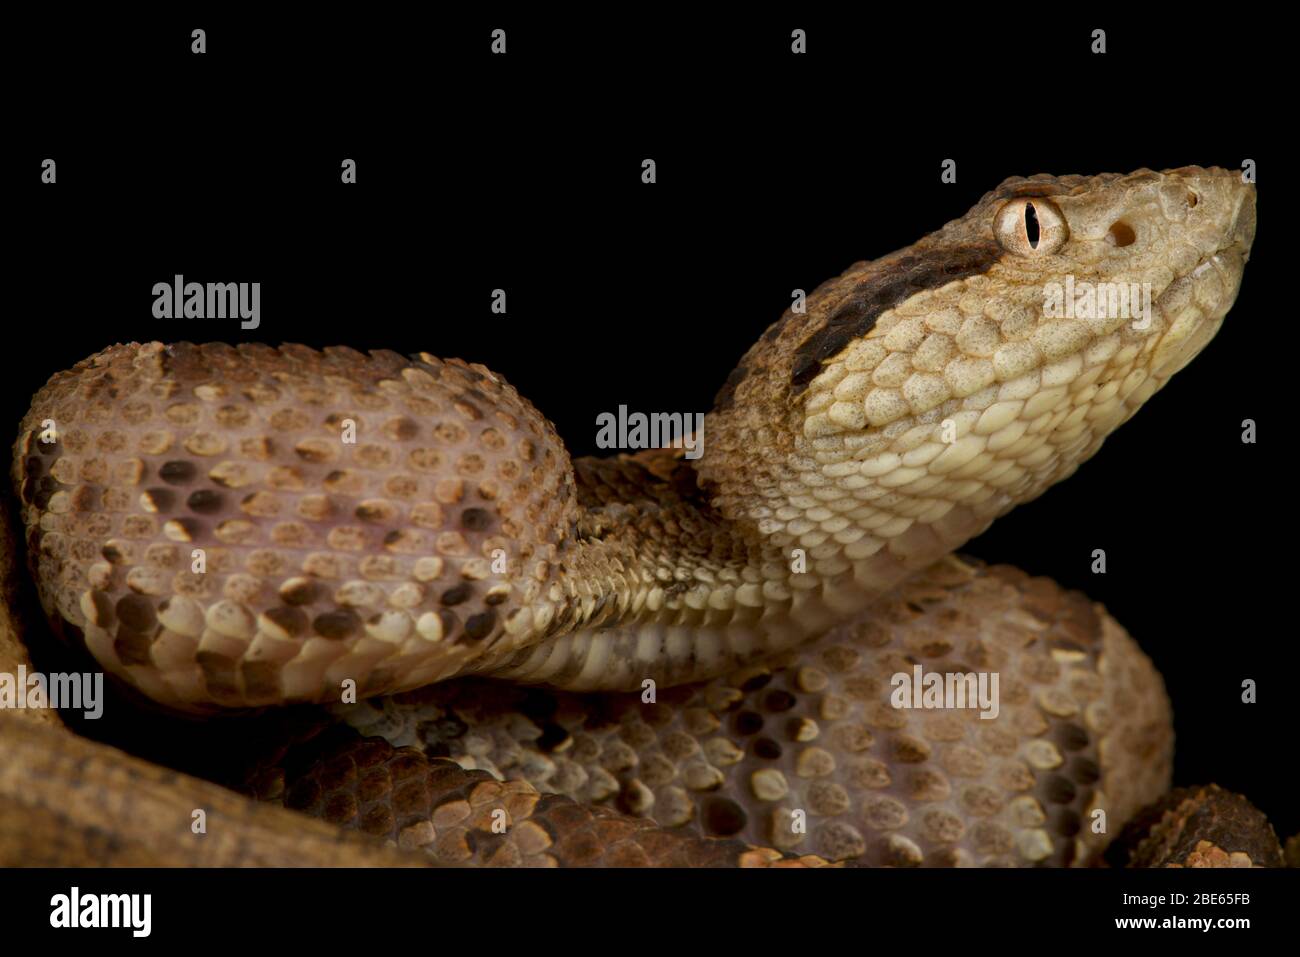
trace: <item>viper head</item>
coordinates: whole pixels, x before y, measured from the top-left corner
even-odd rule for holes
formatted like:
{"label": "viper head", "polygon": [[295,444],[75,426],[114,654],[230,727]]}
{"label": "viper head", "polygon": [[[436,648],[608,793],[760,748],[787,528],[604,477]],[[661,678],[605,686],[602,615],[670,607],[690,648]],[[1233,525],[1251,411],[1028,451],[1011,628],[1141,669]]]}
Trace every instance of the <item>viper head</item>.
{"label": "viper head", "polygon": [[1120,327],[1124,291],[1143,297],[1127,311],[1139,321],[1150,307],[1151,325],[1135,321],[1130,343],[1139,344],[1149,372],[1159,383],[1183,367],[1211,339],[1234,301],[1255,232],[1254,188],[1236,171],[1187,167],[1158,173],[1144,170],[1125,176],[1099,176],[1088,180],[1036,178],[1008,181],[971,212],[974,217],[988,216],[1001,255],[994,275],[1014,284],[1043,286],[1045,318],[1055,294],[1068,284],[1074,288],[1074,310],[1090,334],[1104,336]]}
{"label": "viper head", "polygon": [[[713,437],[714,458],[702,471],[722,491],[717,500],[737,519],[749,518],[778,544],[824,548],[830,561],[874,556],[888,547],[921,560],[962,542],[997,516],[1068,475],[1211,339],[1236,297],[1255,229],[1255,188],[1234,171],[1188,167],[1160,172],[1010,179],[982,198],[967,214],[900,252],[853,267],[809,296],[805,315],[790,311],[750,350],[720,396]],[[775,448],[777,453],[755,463],[754,448]]]}
{"label": "viper head", "polygon": [[857,427],[884,432],[938,409],[955,414],[995,387],[1003,399],[1007,383],[1037,374],[1039,390],[1060,388],[1084,378],[1102,388],[1123,371],[1119,395],[1132,410],[1207,343],[1235,299],[1255,228],[1254,188],[1232,171],[1186,168],[1159,173],[1143,170],[1124,176],[1012,178],[984,197],[969,213],[916,244],[872,265],[798,348],[791,376],[795,390],[806,381],[804,433],[810,440]]}

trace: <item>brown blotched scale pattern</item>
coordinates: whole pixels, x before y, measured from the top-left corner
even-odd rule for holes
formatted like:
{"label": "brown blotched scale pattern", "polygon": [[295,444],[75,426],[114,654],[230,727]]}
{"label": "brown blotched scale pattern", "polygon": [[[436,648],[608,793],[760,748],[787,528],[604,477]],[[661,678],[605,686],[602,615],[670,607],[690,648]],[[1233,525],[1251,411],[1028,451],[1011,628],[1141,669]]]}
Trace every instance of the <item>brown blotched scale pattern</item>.
{"label": "brown blotched scale pattern", "polygon": [[[885,866],[1091,864],[1119,822],[1168,785],[1173,750],[1169,708],[1159,676],[1123,630],[1083,597],[1005,566],[986,569],[950,558],[872,606],[865,616],[797,654],[703,686],[663,690],[652,704],[635,695],[580,696],[465,679],[340,710],[359,731],[550,792],[642,817],[687,833],[730,838],[830,860]],[[998,672],[1000,709],[996,719],[980,718],[978,709],[898,709],[891,704],[891,675],[911,672],[916,663],[927,672]]]}
{"label": "brown blotched scale pattern", "polygon": [[1283,850],[1267,818],[1244,797],[1212,785],[1175,789],[1135,816],[1107,853],[1107,858],[1117,865],[1166,868],[1285,867]]}
{"label": "brown blotched scale pattern", "polygon": [[549,564],[576,511],[567,453],[549,425],[508,386],[483,368],[421,356],[294,347],[147,344],[113,347],[54,377],[38,396],[22,427],[14,467],[28,528],[29,553],[47,612],[81,631],[99,661],[164,704],[253,706],[297,700],[339,700],[343,681],[353,679],[362,693],[422,685],[456,671],[490,649],[508,649],[517,633],[533,628],[530,608],[553,577]]}
{"label": "brown blotched scale pattern", "polygon": [[336,726],[318,737],[296,745],[270,759],[249,779],[248,790],[260,800],[276,803],[409,850],[424,850],[439,864],[504,867],[711,867],[824,866],[826,862],[814,856],[793,857],[769,848],[753,848],[740,841],[707,839],[685,831],[666,829],[607,807],[585,806],[564,795],[542,794],[525,780],[499,781],[485,771],[467,770],[449,759],[429,756],[414,747],[395,747],[380,738],[362,738],[345,726]]}

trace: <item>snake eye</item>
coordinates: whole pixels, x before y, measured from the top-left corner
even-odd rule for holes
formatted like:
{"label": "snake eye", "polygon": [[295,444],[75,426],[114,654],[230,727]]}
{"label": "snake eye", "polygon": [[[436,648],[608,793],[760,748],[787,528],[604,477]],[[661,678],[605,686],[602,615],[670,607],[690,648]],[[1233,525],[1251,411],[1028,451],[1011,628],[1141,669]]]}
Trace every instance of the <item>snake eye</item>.
{"label": "snake eye", "polygon": [[1030,257],[1051,255],[1061,248],[1069,236],[1069,229],[1061,212],[1051,201],[1044,198],[1020,198],[1013,199],[1000,208],[995,217],[994,230],[996,238],[1002,247],[1017,256]]}

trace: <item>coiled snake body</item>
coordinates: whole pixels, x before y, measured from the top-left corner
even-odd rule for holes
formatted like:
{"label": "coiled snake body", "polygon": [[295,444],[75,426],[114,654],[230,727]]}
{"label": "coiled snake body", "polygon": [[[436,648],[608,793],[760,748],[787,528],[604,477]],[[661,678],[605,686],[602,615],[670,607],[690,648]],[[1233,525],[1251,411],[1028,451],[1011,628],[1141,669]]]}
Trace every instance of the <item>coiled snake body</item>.
{"label": "coiled snake body", "polygon": [[[1186,169],[1008,180],[965,215],[910,247],[829,280],[767,330],[733,371],[705,423],[706,455],[692,463],[670,449],[572,463],[551,425],[498,375],[477,364],[340,348],[137,344],[114,346],[53,377],[34,399],[15,448],[14,475],[40,600],[51,620],[115,675],[164,706],[204,713],[308,701],[333,705],[352,726],[480,770],[449,799],[430,781],[457,769],[429,768],[416,796],[398,794],[415,750],[329,754],[300,775],[271,771],[254,789],[447,860],[639,863],[737,857],[770,862],[781,852],[881,864],[1089,863],[1128,817],[1167,788],[1172,744],[1167,699],[1152,665],[1104,610],[1043,580],[945,557],[1000,515],[1067,476],[1211,339],[1234,301],[1254,232],[1254,189],[1229,170]],[[891,675],[924,671],[999,675],[1000,711],[893,706]],[[1149,288],[1149,317],[1094,308],[1052,312],[1053,288]],[[408,693],[352,706],[338,704],[352,687],[360,697]],[[506,808],[506,831],[489,826],[491,809]],[[380,768],[386,787],[361,794]]]}

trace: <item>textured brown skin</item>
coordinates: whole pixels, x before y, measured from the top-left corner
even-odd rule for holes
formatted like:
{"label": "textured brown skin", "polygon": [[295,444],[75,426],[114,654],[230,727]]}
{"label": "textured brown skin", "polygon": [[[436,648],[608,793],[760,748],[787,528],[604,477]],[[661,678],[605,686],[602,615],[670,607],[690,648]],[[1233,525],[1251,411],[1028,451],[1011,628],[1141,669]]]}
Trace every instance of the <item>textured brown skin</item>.
{"label": "textured brown skin", "polygon": [[[427,866],[427,857],[391,850],[323,822],[249,800],[215,784],[183,775],[74,735],[65,729],[40,725],[10,713],[0,712],[0,866]],[[195,809],[206,811],[206,834],[191,831]]]}
{"label": "textured brown skin", "polygon": [[[278,731],[286,738],[241,784],[255,800],[218,785],[153,764],[68,732],[53,709],[0,710],[0,866],[245,867],[378,867],[443,865],[526,866],[666,866],[813,867],[827,864],[815,856],[794,857],[735,841],[716,841],[672,830],[605,808],[588,808],[560,795],[541,795],[526,782],[498,783],[491,776],[376,739],[364,740],[342,725],[322,734],[327,751],[314,738],[331,725],[326,721],[292,721]],[[34,671],[23,640],[45,627],[25,613],[33,603],[14,559],[20,553],[11,533],[9,501],[1,502],[0,517],[0,671],[15,675],[20,665]],[[498,807],[507,812],[511,826],[503,836],[482,817]],[[205,811],[206,834],[191,831],[195,809]],[[396,849],[383,847],[376,839],[389,839]],[[428,854],[408,850],[426,843]]]}
{"label": "textured brown skin", "polygon": [[[652,705],[633,694],[580,695],[471,679],[452,681],[338,713],[365,734],[373,734],[580,801],[649,818],[678,832],[728,838],[829,859],[878,866],[990,866],[1092,864],[1111,835],[1092,830],[1097,809],[1120,823],[1168,786],[1172,754],[1169,706],[1157,673],[1113,620],[1085,597],[1006,566],[988,568],[950,557],[876,602],[862,619],[834,630],[816,645],[707,684],[662,690]],[[931,671],[998,671],[1002,712],[990,721],[971,712],[894,710],[884,675],[909,671],[914,661]],[[789,826],[794,809],[804,810],[807,826],[799,833]],[[980,620],[1001,623],[981,634]],[[428,847],[430,840],[412,832],[412,841]]]}
{"label": "textured brown skin", "polygon": [[[30,673],[33,669],[24,643],[28,626],[40,628],[40,623],[28,622],[23,612],[30,599],[29,588],[24,587],[22,570],[16,560],[21,551],[13,533],[8,495],[0,495],[0,673],[16,675],[21,665]],[[57,728],[63,727],[56,712],[49,709],[18,709],[11,713],[19,719]]]}
{"label": "textured brown skin", "polygon": [[[392,852],[337,828],[254,803],[218,785],[169,770],[80,737],[65,728],[53,708],[0,710],[0,866],[425,866],[427,857]],[[40,622],[28,620],[30,598],[13,559],[18,553],[11,536],[8,497],[0,498],[0,580],[0,671],[14,675],[20,665],[34,672],[23,641],[43,628]],[[207,813],[207,834],[195,835],[191,829],[195,808]]]}
{"label": "textured brown skin", "polygon": [[[460,362],[345,349],[152,343],[114,347],[51,379],[40,395],[14,469],[21,509],[28,520],[28,554],[44,606],[58,628],[85,642],[108,669],[162,704],[199,711],[336,697],[341,679],[354,679],[366,694],[426,683],[468,666],[488,649],[508,650],[505,624],[548,578],[557,545],[576,517],[568,457],[550,425],[498,378]],[[392,644],[373,644],[363,608],[413,594],[423,616],[418,637],[408,618],[406,643],[426,652],[420,668]],[[498,548],[510,557],[510,575],[491,574],[486,559]],[[203,618],[217,604],[234,618],[212,632]],[[322,676],[340,651],[349,657],[338,680]],[[57,442],[40,442],[40,422],[60,422]],[[340,442],[345,420],[359,423],[355,448]],[[194,573],[190,554],[199,547],[209,556],[203,573]],[[536,576],[526,587],[493,588],[503,580],[524,581]],[[387,394],[390,388],[403,389],[400,403]],[[247,640],[255,633],[266,636],[255,648]],[[390,653],[377,665],[373,648]]]}
{"label": "textured brown skin", "polygon": [[485,771],[468,771],[448,758],[430,758],[416,748],[395,748],[382,738],[363,738],[344,725],[336,725],[273,756],[250,777],[248,788],[255,796],[406,849],[420,848],[442,865],[509,867],[624,867],[825,866],[818,857],[787,858],[778,851],[752,847],[740,841],[712,840],[654,825],[651,821],[622,814],[608,807],[589,807],[560,794],[540,794],[528,781],[498,781]]}
{"label": "textured brown skin", "polygon": [[[199,710],[331,699],[349,679],[366,695],[402,690],[473,672],[579,688],[637,688],[647,676],[664,685],[710,678],[817,637],[1073,470],[1212,335],[1234,298],[1254,232],[1254,193],[1233,171],[1189,169],[1009,181],[951,224],[903,251],[851,269],[810,296],[806,315],[786,315],[746,356],[707,425],[712,450],[689,477],[657,456],[570,468],[554,429],[498,375],[460,361],[338,348],[147,344],[114,347],[51,379],[22,425],[13,471],[44,609],[108,668],[159,702]],[[1151,281],[1170,311],[1141,333],[1119,321],[1032,323],[1045,281],[1074,273],[1103,281]],[[1052,196],[1072,225],[1066,246],[1028,252],[994,248],[993,218],[1011,196]],[[947,413],[989,426],[945,450],[925,438]],[[1120,641],[1113,664],[1141,672],[1145,659]],[[1122,216],[1139,242],[1109,242],[1105,229]],[[990,390],[999,341],[1006,351],[1003,395]],[[362,445],[340,447],[339,427],[357,420]],[[207,572],[188,571],[190,547],[211,553]],[[786,567],[794,545],[811,551],[808,571]],[[911,363],[896,381],[884,358]],[[902,469],[896,453],[928,453]],[[508,561],[505,573],[486,561],[500,550]],[[40,438],[53,419],[56,441]]]}
{"label": "textured brown skin", "polygon": [[1194,868],[1240,867],[1285,867],[1283,851],[1267,818],[1242,795],[1228,792],[1212,784],[1207,786],[1175,789],[1132,819],[1107,856],[1117,864],[1135,867]]}

